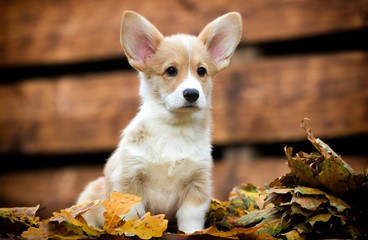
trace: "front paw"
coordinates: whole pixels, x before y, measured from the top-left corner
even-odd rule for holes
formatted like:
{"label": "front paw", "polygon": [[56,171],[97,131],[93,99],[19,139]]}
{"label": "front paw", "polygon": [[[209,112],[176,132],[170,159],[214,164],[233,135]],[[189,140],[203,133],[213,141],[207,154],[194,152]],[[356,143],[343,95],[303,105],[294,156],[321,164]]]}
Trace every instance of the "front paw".
{"label": "front paw", "polygon": [[203,230],[203,226],[200,226],[203,224],[196,225],[198,224],[187,223],[189,224],[181,224],[181,225],[179,229],[180,232],[183,232],[187,234],[193,233],[198,231],[202,231]]}
{"label": "front paw", "polygon": [[134,237],[136,235],[133,234],[125,233],[123,234],[127,237]]}

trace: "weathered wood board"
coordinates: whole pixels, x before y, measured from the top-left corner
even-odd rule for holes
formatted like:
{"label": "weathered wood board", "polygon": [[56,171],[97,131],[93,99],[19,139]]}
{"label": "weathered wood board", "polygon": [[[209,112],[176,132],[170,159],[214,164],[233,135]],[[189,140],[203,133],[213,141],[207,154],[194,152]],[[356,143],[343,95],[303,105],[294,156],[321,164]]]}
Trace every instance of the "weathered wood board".
{"label": "weathered wood board", "polygon": [[[238,51],[231,66],[216,77],[213,96],[214,116],[214,125],[213,136],[214,144],[225,144],[251,142],[273,142],[305,139],[305,135],[299,126],[300,121],[305,117],[311,118],[313,131],[318,137],[344,137],[368,132],[368,52],[352,52],[318,55],[308,55],[270,59],[262,59],[251,62],[242,62],[242,52]],[[139,106],[138,88],[139,84],[137,74],[133,71],[118,71],[106,73],[62,76],[51,79],[32,79],[12,84],[0,85],[0,152],[21,152],[29,154],[42,153],[65,153],[111,151],[118,143],[120,131],[134,116]]]}
{"label": "weathered wood board", "polygon": [[136,72],[112,72],[108,73],[67,76],[61,76],[54,79],[35,79],[15,84],[0,86],[0,129],[1,135],[0,145],[2,150],[7,150],[25,152],[51,152],[55,153],[80,152],[96,152],[109,149],[117,144],[120,131],[131,119],[136,114],[139,103],[138,90],[139,81]]}
{"label": "weathered wood board", "polygon": [[81,0],[77,1],[69,0],[60,1],[38,0],[14,0],[10,1],[0,1],[0,66],[59,64],[97,60],[122,56],[123,52],[119,44],[119,34],[120,20],[122,11],[128,9],[137,11],[148,18],[152,22],[165,34],[169,35],[179,32],[197,34],[208,22],[221,15],[230,11],[238,11],[243,15],[244,27],[243,41],[251,43],[304,37],[335,32],[356,30],[368,26],[368,1],[364,0],[277,0],[215,0],[207,1],[185,0],[147,0],[138,2],[134,0],[111,0],[107,1],[91,0]]}
{"label": "weathered wood board", "polygon": [[246,64],[234,62],[233,66],[216,80],[214,94],[215,117],[214,128],[214,138],[216,143],[226,144],[241,142],[273,142],[289,140],[300,140],[305,138],[305,134],[299,124],[302,119],[306,117],[312,120],[311,126],[317,136],[326,138],[343,137],[360,134],[368,133],[368,52],[350,52],[321,55],[309,55],[269,59]]}

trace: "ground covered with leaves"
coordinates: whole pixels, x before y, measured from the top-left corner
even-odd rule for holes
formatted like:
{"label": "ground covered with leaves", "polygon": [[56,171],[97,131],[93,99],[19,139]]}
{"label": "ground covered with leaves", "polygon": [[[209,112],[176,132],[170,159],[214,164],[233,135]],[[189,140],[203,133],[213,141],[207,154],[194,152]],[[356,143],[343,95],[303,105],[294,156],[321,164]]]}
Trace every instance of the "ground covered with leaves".
{"label": "ground covered with leaves", "polygon": [[115,192],[111,194],[110,199],[101,202],[105,210],[104,216],[105,220],[103,229],[94,228],[85,221],[83,214],[97,205],[99,201],[87,201],[56,213],[51,218],[41,221],[36,215],[39,206],[27,208],[0,208],[0,236],[7,238],[45,239],[128,239],[126,235],[130,236],[135,235],[136,239],[197,239],[339,239],[368,239],[368,169],[358,175],[331,148],[319,139],[314,137],[304,120],[302,126],[306,132],[308,138],[318,151],[313,153],[298,152],[294,156],[292,147],[285,148],[286,159],[291,171],[287,174],[276,179],[261,189],[249,184],[235,187],[229,196],[229,201],[223,202],[212,200],[210,208],[207,214],[208,228],[192,234],[174,233],[167,232],[168,222],[163,214],[152,216],[149,212],[139,219],[123,220],[120,216],[130,211],[129,208],[139,203],[141,199],[137,196]]}

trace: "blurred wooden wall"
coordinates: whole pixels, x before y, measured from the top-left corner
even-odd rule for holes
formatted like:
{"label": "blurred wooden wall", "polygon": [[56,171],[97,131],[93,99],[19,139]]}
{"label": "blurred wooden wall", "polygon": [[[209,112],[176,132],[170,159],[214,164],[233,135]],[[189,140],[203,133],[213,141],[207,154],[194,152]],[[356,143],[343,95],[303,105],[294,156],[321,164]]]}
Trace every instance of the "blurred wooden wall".
{"label": "blurred wooden wall", "polygon": [[[127,0],[100,1],[96,0],[14,0],[0,2],[0,154],[2,166],[11,163],[15,166],[22,164],[10,156],[33,156],[29,164],[37,163],[45,155],[57,156],[65,154],[88,154],[112,152],[118,142],[120,132],[136,114],[139,105],[137,73],[128,65],[119,43],[120,18],[123,10],[134,10],[145,16],[166,35],[182,32],[196,35],[211,20],[230,11],[236,11],[242,13],[244,26],[242,40],[233,58],[231,66],[216,77],[213,96],[214,116],[213,143],[225,147],[246,144],[279,143],[305,140],[305,135],[298,124],[305,117],[311,118],[313,131],[318,137],[332,139],[359,136],[368,136],[368,0],[214,0],[208,1],[186,0],[147,0],[143,1]],[[0,176],[0,205],[43,204],[54,210],[71,205],[87,181],[101,174],[101,165],[89,171],[83,171],[84,167],[58,169],[52,172],[48,169],[15,173],[2,172]],[[255,165],[233,163],[215,166],[215,187],[225,194],[235,184],[256,171]],[[272,163],[261,166],[262,174],[246,179],[252,182],[263,183],[285,172],[286,166]],[[44,167],[48,167],[47,161],[41,161]],[[88,157],[84,157],[84,164],[89,163]],[[59,160],[52,158],[50,162]]]}
{"label": "blurred wooden wall", "polygon": [[[0,85],[0,153],[46,154],[95,152],[112,150],[117,144],[120,132],[135,114],[139,105],[137,75],[124,61],[123,52],[119,44],[119,29],[121,13],[126,9],[134,10],[145,16],[166,35],[181,32],[196,34],[210,21],[220,15],[230,11],[238,11],[243,15],[244,31],[242,40],[230,67],[216,77],[214,92],[214,127],[213,136],[214,144],[222,144],[249,142],[275,142],[304,139],[304,133],[300,130],[299,121],[305,117],[311,118],[314,131],[321,137],[344,137],[368,132],[368,55],[366,49],[355,49],[350,46],[344,51],[280,55],[268,57],[259,52],[257,46],[267,43],[280,42],[346,32],[362,31],[367,28],[367,0],[286,0],[274,1],[270,0],[202,1],[154,1],[113,0],[107,1],[84,0],[78,1],[14,0],[0,2],[0,67],[6,74],[2,74]],[[114,66],[102,68],[114,59]],[[117,63],[121,58],[121,67]]]}

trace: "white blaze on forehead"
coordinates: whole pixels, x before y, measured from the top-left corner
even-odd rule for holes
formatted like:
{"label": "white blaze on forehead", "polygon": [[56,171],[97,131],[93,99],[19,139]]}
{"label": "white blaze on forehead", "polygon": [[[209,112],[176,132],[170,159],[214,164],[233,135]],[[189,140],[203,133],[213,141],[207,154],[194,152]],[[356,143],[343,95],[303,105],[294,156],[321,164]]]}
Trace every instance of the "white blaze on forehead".
{"label": "white blaze on forehead", "polygon": [[190,42],[187,38],[183,37],[182,40],[182,42],[187,51],[188,55],[188,77],[190,73],[190,68],[191,62],[190,64],[191,58],[192,47]]}
{"label": "white blaze on forehead", "polygon": [[189,59],[190,61],[191,50],[192,52],[192,47],[190,42],[187,38],[183,37],[181,40],[188,53]]}

